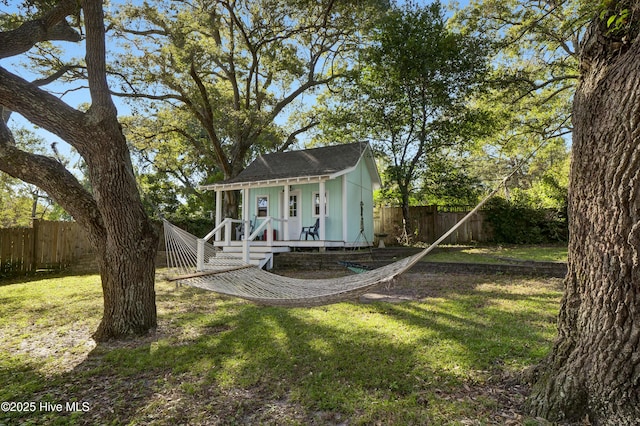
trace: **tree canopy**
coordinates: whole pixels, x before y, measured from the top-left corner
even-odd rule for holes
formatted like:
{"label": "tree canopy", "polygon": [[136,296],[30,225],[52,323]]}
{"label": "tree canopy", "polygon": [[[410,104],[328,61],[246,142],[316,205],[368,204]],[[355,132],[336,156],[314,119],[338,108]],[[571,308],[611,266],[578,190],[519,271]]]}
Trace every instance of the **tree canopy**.
{"label": "tree canopy", "polygon": [[359,32],[385,3],[372,0],[355,3],[345,1],[325,0],[313,3],[293,1],[239,1],[199,0],[194,2],[168,2],[158,1],[120,7],[114,21],[114,39],[120,43],[123,52],[113,64],[113,73],[121,78],[118,95],[135,101],[134,109],[156,120],[152,127],[136,129],[137,139],[148,151],[154,143],[153,136],[160,135],[152,159],[163,149],[158,146],[170,139],[186,150],[191,158],[199,157],[201,166],[193,179],[186,180],[185,163],[166,164],[167,171],[189,186],[205,183],[207,179],[231,178],[239,173],[253,156],[262,152],[282,151],[296,143],[297,136],[317,125],[317,119],[308,112],[308,101],[320,91],[344,78],[353,66],[353,55],[359,44]]}
{"label": "tree canopy", "polygon": [[568,141],[572,131],[571,108],[576,85],[580,74],[579,63],[579,47],[586,25],[594,14],[594,5],[589,2],[575,0],[562,2],[548,1],[510,0],[506,1],[483,0],[470,2],[469,6],[457,12],[454,20],[461,30],[485,35],[493,41],[492,62],[494,68],[492,79],[492,90],[477,100],[480,104],[490,105],[496,114],[497,124],[489,137],[477,142],[478,149],[474,155],[486,164],[483,176],[496,179],[505,175],[538,147],[542,146],[545,168],[554,168],[549,174],[542,173],[537,155],[530,158],[531,163],[508,184],[508,188],[535,188],[530,196],[548,198],[552,185],[566,186],[567,160]]}
{"label": "tree canopy", "polygon": [[366,41],[359,62],[357,78],[352,88],[345,88],[342,99],[327,108],[329,135],[343,131],[346,122],[357,137],[371,140],[374,146],[388,159],[383,163],[386,189],[395,188],[397,196],[396,202],[404,208],[406,220],[410,198],[420,188],[421,179],[430,169],[434,171],[445,161],[451,152],[462,149],[472,135],[479,133],[489,115],[471,105],[472,96],[482,87],[488,69],[488,43],[484,38],[456,32],[448,26],[443,9],[439,2],[426,6],[419,6],[409,3],[392,9],[380,19]]}

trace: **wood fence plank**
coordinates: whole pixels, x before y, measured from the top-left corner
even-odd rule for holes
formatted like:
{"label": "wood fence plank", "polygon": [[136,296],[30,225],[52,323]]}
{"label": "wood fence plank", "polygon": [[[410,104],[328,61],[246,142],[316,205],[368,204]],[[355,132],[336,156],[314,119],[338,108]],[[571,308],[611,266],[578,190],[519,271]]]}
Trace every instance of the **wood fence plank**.
{"label": "wood fence plank", "polygon": [[[436,240],[465,216],[466,212],[456,209],[449,209],[440,212],[436,206],[411,206],[409,212],[411,224],[417,232],[414,240],[430,243]],[[385,244],[395,244],[402,228],[402,210],[398,207],[376,207],[374,211],[374,233],[388,235],[385,239]],[[479,212],[443,242],[447,244],[463,244],[476,241],[481,242],[489,241],[491,237],[490,233],[485,230],[483,213]]]}
{"label": "wood fence plank", "polygon": [[52,248],[51,251],[52,255],[49,263],[48,268],[54,268],[55,266],[62,267],[61,262],[59,242],[59,234],[60,222],[51,222],[51,239],[50,243]]}
{"label": "wood fence plank", "polygon": [[24,265],[24,255],[23,257],[24,249],[24,229],[20,228],[15,230],[13,240],[13,262],[15,266],[14,271],[19,273],[23,273],[25,271],[26,265]]}
{"label": "wood fence plank", "polygon": [[11,264],[12,254],[12,235],[11,230],[8,229],[3,232],[0,248],[0,258],[2,261],[0,264],[0,272],[6,273],[10,273],[12,270]]}
{"label": "wood fence plank", "polygon": [[33,257],[34,234],[33,229],[25,228],[24,233],[23,255],[24,263],[24,272],[29,273],[34,271],[34,255]]}
{"label": "wood fence plank", "polygon": [[93,253],[94,251],[84,230],[76,222],[59,222],[34,220],[32,228],[8,228],[0,229],[0,273],[7,274],[36,272],[40,268],[55,269],[62,268],[70,265],[81,256]]}

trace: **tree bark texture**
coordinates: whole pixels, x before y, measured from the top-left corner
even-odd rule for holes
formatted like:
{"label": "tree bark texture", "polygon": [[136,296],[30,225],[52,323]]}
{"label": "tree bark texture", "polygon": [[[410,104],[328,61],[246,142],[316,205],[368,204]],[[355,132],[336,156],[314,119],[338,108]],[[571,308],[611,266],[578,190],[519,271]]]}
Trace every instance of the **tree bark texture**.
{"label": "tree bark texture", "polygon": [[[559,334],[549,357],[541,367],[529,401],[532,413],[556,421],[577,421],[588,419],[591,424],[640,425],[640,122],[640,43],[636,34],[628,34],[626,40],[609,36],[601,21],[595,21],[587,31],[582,53],[582,78],[575,96],[573,111],[574,133],[569,195],[570,232],[568,270],[558,324]],[[637,21],[640,1],[627,2]]]}
{"label": "tree bark texture", "polygon": [[140,199],[126,142],[117,122],[108,121],[106,130],[93,134],[93,140],[102,142],[96,145],[95,152],[87,162],[94,193],[105,231],[105,239],[99,245],[98,252],[104,299],[104,311],[102,321],[94,336],[98,340],[102,340],[144,334],[156,326],[155,283],[155,259],[158,243],[156,232],[147,217]]}
{"label": "tree bark texture", "polygon": [[[54,96],[0,67],[0,109],[18,112],[33,123],[57,135],[77,149],[86,162],[91,191],[86,190],[63,165],[52,158],[23,151],[17,148],[11,132],[4,121],[0,121],[0,170],[43,189],[64,208],[88,231],[90,238],[98,253],[104,300],[103,318],[94,336],[97,341],[143,334],[156,327],[155,282],[155,256],[157,251],[158,237],[145,212],[139,195],[129,152],[107,84],[104,45],[105,41],[102,2],[98,0],[85,0],[81,4],[84,14],[87,51],[86,59],[92,106],[85,112],[75,110]],[[46,26],[67,25],[62,21],[77,8],[77,2],[63,0],[41,23],[38,34],[30,34],[31,23],[26,23],[16,31],[2,34],[5,39],[12,40],[11,46],[23,46],[38,42],[50,32]],[[0,56],[13,52],[7,45],[1,45]]]}

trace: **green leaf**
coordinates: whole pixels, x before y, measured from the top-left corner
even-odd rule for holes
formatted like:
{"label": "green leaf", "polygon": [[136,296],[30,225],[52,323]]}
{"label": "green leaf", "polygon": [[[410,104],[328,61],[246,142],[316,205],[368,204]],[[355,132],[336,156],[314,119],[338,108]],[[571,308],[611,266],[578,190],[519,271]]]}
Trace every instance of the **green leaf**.
{"label": "green leaf", "polygon": [[604,20],[608,12],[608,9],[603,9],[600,13],[600,20]]}

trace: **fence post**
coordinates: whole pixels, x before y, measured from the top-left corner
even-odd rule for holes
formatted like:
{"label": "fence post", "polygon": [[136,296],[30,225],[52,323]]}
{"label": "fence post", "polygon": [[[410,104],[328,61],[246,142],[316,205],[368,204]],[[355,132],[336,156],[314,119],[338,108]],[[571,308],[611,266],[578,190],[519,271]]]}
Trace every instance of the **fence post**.
{"label": "fence post", "polygon": [[39,221],[35,216],[32,220],[32,257],[31,264],[29,269],[34,272],[37,270],[38,260],[38,256],[39,225]]}

